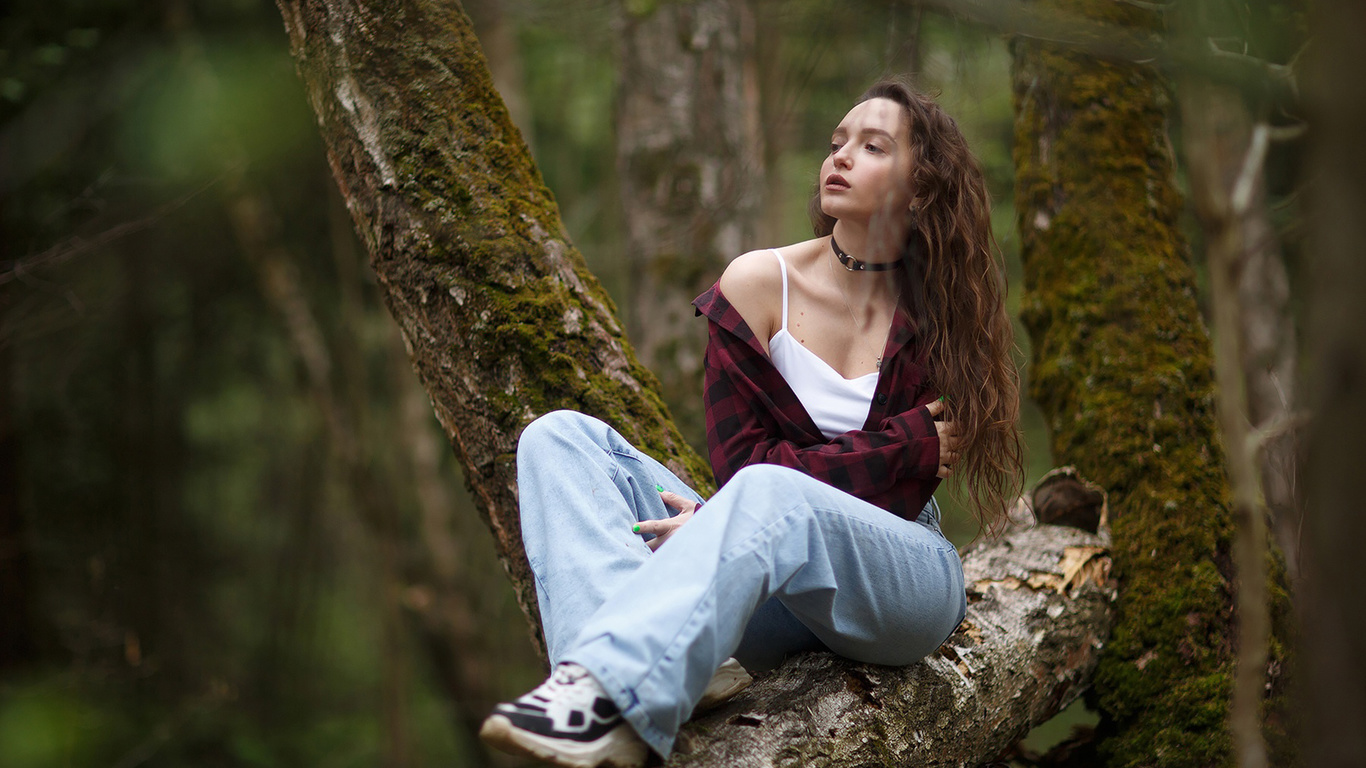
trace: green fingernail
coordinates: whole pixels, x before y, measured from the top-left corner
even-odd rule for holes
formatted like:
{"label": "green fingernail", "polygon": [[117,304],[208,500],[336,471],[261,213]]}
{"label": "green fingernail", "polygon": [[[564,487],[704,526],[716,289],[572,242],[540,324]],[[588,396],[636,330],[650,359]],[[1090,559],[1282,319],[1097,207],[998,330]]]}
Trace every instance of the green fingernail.
{"label": "green fingernail", "polygon": [[634,525],[632,529],[633,533],[639,533],[641,529],[640,525]]}
{"label": "green fingernail", "polygon": [[946,396],[942,395],[938,398],[938,402],[943,402],[946,400]]}
{"label": "green fingernail", "polygon": [[659,492],[664,492],[665,488],[661,485],[657,484],[655,489]]}

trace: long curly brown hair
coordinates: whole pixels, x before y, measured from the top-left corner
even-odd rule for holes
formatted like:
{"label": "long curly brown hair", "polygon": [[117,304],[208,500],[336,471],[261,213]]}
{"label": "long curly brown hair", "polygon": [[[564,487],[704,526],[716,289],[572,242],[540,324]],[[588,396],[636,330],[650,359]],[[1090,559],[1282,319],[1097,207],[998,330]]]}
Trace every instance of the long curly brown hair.
{"label": "long curly brown hair", "polygon": [[[961,436],[961,459],[954,468],[967,490],[973,512],[984,529],[993,534],[1003,527],[1007,512],[1023,485],[1022,449],[1019,428],[1019,378],[1013,359],[1013,328],[1004,305],[1005,287],[1003,264],[990,225],[990,199],[982,170],[955,121],[930,97],[899,80],[884,80],[870,87],[857,102],[884,97],[901,105],[909,118],[912,158],[910,185],[913,196],[913,224],[901,251],[905,267],[900,302],[916,325],[933,385],[945,398],[944,418],[957,422]],[[836,220],[822,212],[819,187],[809,207],[816,236],[832,234]]]}

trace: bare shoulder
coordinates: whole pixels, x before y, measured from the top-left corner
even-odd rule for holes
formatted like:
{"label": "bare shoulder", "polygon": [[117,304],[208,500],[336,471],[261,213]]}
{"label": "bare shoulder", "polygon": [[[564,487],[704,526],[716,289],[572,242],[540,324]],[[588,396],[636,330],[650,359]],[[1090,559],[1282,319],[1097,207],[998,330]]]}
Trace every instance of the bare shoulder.
{"label": "bare shoulder", "polygon": [[780,328],[782,278],[778,261],[771,250],[756,250],[741,255],[730,262],[719,281],[720,290],[757,336],[766,351],[768,339]]}

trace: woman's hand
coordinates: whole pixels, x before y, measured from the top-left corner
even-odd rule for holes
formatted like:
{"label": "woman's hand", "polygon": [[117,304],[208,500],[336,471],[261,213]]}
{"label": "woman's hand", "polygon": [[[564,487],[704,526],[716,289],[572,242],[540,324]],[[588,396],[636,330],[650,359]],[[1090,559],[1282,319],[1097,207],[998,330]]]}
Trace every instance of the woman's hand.
{"label": "woman's hand", "polygon": [[680,510],[678,514],[666,519],[642,521],[633,527],[633,532],[644,534],[651,534],[656,537],[646,542],[647,546],[652,550],[656,550],[685,523],[692,517],[699,504],[676,493],[664,491],[659,494],[666,505],[675,509]]}
{"label": "woman's hand", "polygon": [[[938,434],[940,450],[939,467],[937,474],[938,478],[947,478],[953,474],[953,465],[961,458],[958,450],[960,446],[958,438],[959,434],[956,422],[936,420],[934,423]],[[936,417],[942,413],[945,407],[942,399],[929,403],[926,407],[932,418]]]}

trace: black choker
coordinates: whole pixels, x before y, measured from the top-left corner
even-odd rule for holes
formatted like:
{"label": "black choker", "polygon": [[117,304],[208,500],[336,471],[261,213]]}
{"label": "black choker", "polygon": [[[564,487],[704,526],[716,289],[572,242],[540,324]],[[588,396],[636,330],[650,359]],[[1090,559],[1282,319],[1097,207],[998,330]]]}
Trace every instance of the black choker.
{"label": "black choker", "polygon": [[831,246],[838,260],[845,269],[852,272],[873,271],[871,272],[887,271],[902,267],[901,258],[891,262],[870,263],[861,261],[844,252],[839,246],[832,234],[831,239]]}

